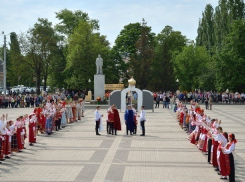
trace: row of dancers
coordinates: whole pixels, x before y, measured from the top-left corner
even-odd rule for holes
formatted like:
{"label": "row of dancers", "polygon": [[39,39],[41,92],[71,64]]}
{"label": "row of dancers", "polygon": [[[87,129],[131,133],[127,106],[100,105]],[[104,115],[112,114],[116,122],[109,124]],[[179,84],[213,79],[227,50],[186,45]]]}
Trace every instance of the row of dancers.
{"label": "row of dancers", "polygon": [[10,159],[14,152],[22,152],[26,147],[25,142],[27,138],[27,128],[28,130],[28,142],[30,146],[34,146],[36,142],[37,136],[39,133],[48,136],[52,134],[54,130],[58,131],[65,127],[68,124],[81,120],[81,117],[84,117],[83,113],[84,111],[84,105],[83,100],[72,102],[61,101],[56,103],[51,98],[48,102],[34,109],[33,113],[32,113],[17,117],[16,121],[8,120],[8,114],[3,114],[0,118],[0,163],[6,159]]}
{"label": "row of dancers", "polygon": [[235,149],[235,145],[237,142],[233,133],[228,134],[227,132],[224,132],[221,126],[221,120],[216,119],[212,119],[205,114],[203,109],[201,109],[199,105],[194,101],[191,102],[191,107],[189,110],[182,102],[178,101],[177,106],[176,113],[179,124],[183,129],[186,128],[187,132],[191,134],[187,138],[192,144],[196,145],[198,149],[208,155],[208,161],[215,169],[219,175],[221,175],[220,179],[227,180],[229,175],[229,181],[235,181],[235,169],[233,153]]}

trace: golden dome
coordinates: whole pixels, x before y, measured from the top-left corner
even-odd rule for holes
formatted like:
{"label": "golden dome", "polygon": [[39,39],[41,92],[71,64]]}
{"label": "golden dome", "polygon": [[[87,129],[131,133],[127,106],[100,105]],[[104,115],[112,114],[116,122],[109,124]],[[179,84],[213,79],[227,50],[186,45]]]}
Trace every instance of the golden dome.
{"label": "golden dome", "polygon": [[136,82],[133,77],[132,78],[128,80],[129,85],[131,86],[135,86]]}

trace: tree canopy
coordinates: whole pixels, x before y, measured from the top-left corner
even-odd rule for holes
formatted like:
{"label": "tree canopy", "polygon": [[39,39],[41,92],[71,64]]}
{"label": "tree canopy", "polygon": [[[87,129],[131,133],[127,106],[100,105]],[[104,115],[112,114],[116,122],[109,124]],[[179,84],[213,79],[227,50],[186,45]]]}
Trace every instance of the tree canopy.
{"label": "tree canopy", "polygon": [[[37,22],[27,31],[18,35],[14,31],[10,35],[10,47],[7,51],[7,84],[13,86],[17,84],[34,85],[33,79],[35,78],[38,87],[48,85],[59,88],[78,89],[93,89],[93,77],[96,72],[95,60],[100,54],[104,61],[103,70],[107,84],[114,84],[122,82],[127,86],[127,80],[133,75],[137,82],[137,87],[154,91],[163,91],[180,89],[186,91],[190,91],[194,89],[211,90],[223,91],[227,89],[237,91],[245,91],[245,72],[241,69],[244,64],[245,59],[244,55],[245,49],[245,4],[243,0],[219,0],[218,6],[214,7],[210,4],[207,4],[200,17],[198,24],[197,36],[195,41],[189,39],[179,31],[174,29],[171,25],[164,25],[162,31],[157,34],[153,32],[151,27],[147,25],[146,21],[138,22],[132,22],[122,28],[117,37],[112,47],[107,39],[106,35],[102,35],[100,32],[99,20],[90,18],[88,13],[79,10],[73,11],[66,9],[61,10],[55,13],[59,23],[54,25],[48,19],[38,18]],[[179,79],[179,83],[176,83],[176,79]],[[3,49],[0,48],[1,55]],[[92,82],[88,83],[89,78]]]}

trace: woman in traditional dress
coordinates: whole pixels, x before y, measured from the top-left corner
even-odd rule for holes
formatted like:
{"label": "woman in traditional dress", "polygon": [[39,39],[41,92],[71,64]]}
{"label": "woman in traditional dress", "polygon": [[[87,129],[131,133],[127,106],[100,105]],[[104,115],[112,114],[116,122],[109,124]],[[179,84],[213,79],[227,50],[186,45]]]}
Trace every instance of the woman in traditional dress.
{"label": "woman in traditional dress", "polygon": [[76,108],[77,102],[73,102],[72,105],[72,109],[73,119],[72,117],[73,122],[77,121],[77,106]]}
{"label": "woman in traditional dress", "polygon": [[11,139],[11,154],[14,154],[12,152],[17,152],[18,150],[17,138],[16,131],[16,127],[14,122],[13,121],[9,121],[10,126],[9,129],[11,130],[12,134]]}
{"label": "woman in traditional dress", "polygon": [[81,101],[78,101],[76,105],[77,110],[77,114],[78,120],[81,120],[81,110],[82,112],[81,107]]}
{"label": "woman in traditional dress", "polygon": [[36,117],[34,113],[30,115],[29,116],[29,145],[32,146],[34,145],[32,144],[36,142],[35,138],[36,126]]}
{"label": "woman in traditional dress", "polygon": [[67,101],[66,110],[66,115],[67,123],[69,124],[70,123],[72,118],[73,118],[72,109],[72,107],[70,103],[68,102]]}
{"label": "woman in traditional dress", "polygon": [[15,125],[17,128],[16,136],[17,136],[18,151],[21,152],[22,152],[23,147],[24,148],[22,144],[22,135],[21,137],[22,128],[21,117],[17,118],[17,120],[15,124]]}
{"label": "woman in traditional dress", "polygon": [[81,117],[84,117],[84,114],[85,104],[83,99],[82,98],[80,103],[81,105],[81,110],[82,112]]}
{"label": "woman in traditional dress", "polygon": [[232,133],[230,133],[228,139],[229,141],[226,146],[222,148],[222,152],[224,153],[226,161],[226,166],[227,172],[229,176],[229,181],[231,182],[235,182],[235,171],[234,158],[232,153],[235,149],[235,145],[237,142],[236,138],[235,140],[235,135]]}
{"label": "woman in traditional dress", "polygon": [[6,154],[7,158],[11,158],[8,156],[12,153],[11,150],[11,146],[12,136],[14,133],[14,126],[11,126],[13,122],[12,121],[8,121],[6,127],[6,141],[5,156]]}
{"label": "woman in traditional dress", "polygon": [[66,127],[66,114],[65,110],[66,112],[65,102],[63,102],[62,105],[61,113],[62,113],[61,123],[61,127],[63,128]]}

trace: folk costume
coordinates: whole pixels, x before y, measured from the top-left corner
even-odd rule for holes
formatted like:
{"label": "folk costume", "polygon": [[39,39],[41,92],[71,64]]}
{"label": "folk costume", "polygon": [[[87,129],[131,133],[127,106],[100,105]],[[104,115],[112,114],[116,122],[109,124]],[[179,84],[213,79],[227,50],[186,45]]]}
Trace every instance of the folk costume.
{"label": "folk costume", "polygon": [[61,121],[62,115],[60,111],[58,110],[57,109],[54,117],[55,123],[55,129],[56,131],[60,130]]}
{"label": "folk costume", "polygon": [[75,104],[73,104],[72,107],[72,113],[73,117],[72,118],[72,122],[73,122],[77,121],[76,117],[77,119],[77,109]]}
{"label": "folk costume", "polygon": [[34,145],[32,144],[36,142],[36,135],[35,137],[36,129],[36,119],[37,119],[34,113],[30,115],[29,116],[29,145],[32,146]]}
{"label": "folk costume", "polygon": [[219,167],[220,173],[222,176],[222,178],[226,178],[226,176],[228,176],[226,168],[225,157],[224,153],[222,151],[222,147],[225,147],[227,143],[227,138],[222,134],[216,134],[218,135],[213,135],[213,136],[216,142],[217,140],[219,144],[218,146],[217,153],[217,159]]}
{"label": "folk costume", "polygon": [[81,113],[82,111],[81,116],[82,117],[84,117],[85,104],[83,98],[80,103],[81,105]]}
{"label": "folk costume", "polygon": [[[114,122],[114,115],[113,110],[112,112],[112,107],[110,107],[107,111],[107,134],[113,134],[113,129],[112,125],[113,123],[111,122]],[[113,116],[110,116],[112,115],[113,113]],[[113,117],[113,120],[112,118]]]}
{"label": "folk costume", "polygon": [[120,131],[121,129],[121,123],[119,113],[117,109],[115,107],[113,110],[114,116],[114,120],[113,127],[115,131],[115,135],[117,135],[117,130]]}
{"label": "folk costume", "polygon": [[62,128],[66,127],[66,114],[65,110],[66,110],[64,106],[61,110],[62,116],[61,120],[61,124]]}
{"label": "folk costume", "polygon": [[77,104],[76,103],[77,113],[76,112],[78,120],[81,120],[81,111],[82,113],[81,104],[79,100]]}
{"label": "folk costume", "polygon": [[6,134],[6,143],[5,154],[5,158],[11,158],[8,156],[12,153],[11,148],[12,136],[14,133],[14,125],[11,126],[12,122],[13,121],[9,121],[8,123],[7,121]]}
{"label": "folk costume", "polygon": [[66,111],[65,112],[67,113],[65,113],[68,125],[73,117],[72,108],[70,104],[67,104],[66,107]]}
{"label": "folk costume", "polygon": [[131,136],[132,135],[134,131],[134,113],[132,109],[127,109],[129,110],[126,110],[125,114],[126,128],[127,136],[128,134],[129,131]]}
{"label": "folk costume", "polygon": [[223,148],[223,152],[225,156],[226,161],[226,165],[227,173],[229,176],[229,181],[231,182],[235,182],[235,171],[234,158],[232,153],[235,149],[235,145],[237,142],[233,134],[229,134],[229,137],[233,140],[227,144],[226,147]]}
{"label": "folk costume", "polygon": [[137,127],[138,123],[137,118],[137,112],[135,108],[133,106],[133,109],[132,109],[134,113],[134,132],[133,132],[136,136],[137,132]]}

